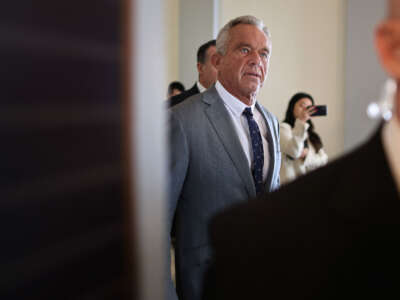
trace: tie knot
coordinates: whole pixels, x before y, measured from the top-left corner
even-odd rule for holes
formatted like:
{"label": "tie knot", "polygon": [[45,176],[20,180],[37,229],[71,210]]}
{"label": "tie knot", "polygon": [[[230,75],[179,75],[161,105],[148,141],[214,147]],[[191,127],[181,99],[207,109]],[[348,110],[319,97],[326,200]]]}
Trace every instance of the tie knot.
{"label": "tie knot", "polygon": [[247,117],[252,117],[253,115],[253,114],[250,107],[248,107],[244,109],[243,114]]}

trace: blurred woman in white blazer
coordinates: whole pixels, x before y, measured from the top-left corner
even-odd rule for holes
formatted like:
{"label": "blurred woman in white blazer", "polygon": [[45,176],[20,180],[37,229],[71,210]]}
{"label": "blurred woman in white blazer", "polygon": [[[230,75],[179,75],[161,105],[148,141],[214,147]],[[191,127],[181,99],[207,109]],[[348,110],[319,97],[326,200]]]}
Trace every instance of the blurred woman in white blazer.
{"label": "blurred woman in white blazer", "polygon": [[323,148],[323,144],[321,138],[315,131],[315,127],[311,120],[312,115],[315,111],[314,100],[311,95],[304,93],[298,93],[293,96],[289,102],[284,121],[280,125],[280,143],[282,154],[282,164],[280,173],[281,183],[284,184],[293,180],[301,175],[326,164],[328,161],[328,157]]}

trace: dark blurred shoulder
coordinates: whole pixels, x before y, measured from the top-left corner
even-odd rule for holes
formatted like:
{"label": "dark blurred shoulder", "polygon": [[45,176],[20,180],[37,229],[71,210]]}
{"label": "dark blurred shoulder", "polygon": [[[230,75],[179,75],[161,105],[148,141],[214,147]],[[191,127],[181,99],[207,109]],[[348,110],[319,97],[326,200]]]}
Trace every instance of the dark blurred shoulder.
{"label": "dark blurred shoulder", "polygon": [[[383,150],[379,128],[367,142],[350,152],[320,168],[305,175],[292,182],[282,186],[276,191],[248,201],[229,208],[215,217],[211,227],[217,230],[246,224],[267,223],[266,219],[279,222],[280,217],[296,218],[309,217],[331,207],[347,206],[349,202],[364,201],[359,195],[365,194],[367,189],[376,186],[376,178],[371,174],[389,174],[389,168]],[[392,184],[389,177],[385,181],[390,189]]]}
{"label": "dark blurred shoulder", "polygon": [[176,95],[172,97],[171,98],[168,103],[169,103],[169,107],[172,107],[184,101],[188,98],[194,95],[199,93],[196,82],[190,89],[186,90],[180,94]]}

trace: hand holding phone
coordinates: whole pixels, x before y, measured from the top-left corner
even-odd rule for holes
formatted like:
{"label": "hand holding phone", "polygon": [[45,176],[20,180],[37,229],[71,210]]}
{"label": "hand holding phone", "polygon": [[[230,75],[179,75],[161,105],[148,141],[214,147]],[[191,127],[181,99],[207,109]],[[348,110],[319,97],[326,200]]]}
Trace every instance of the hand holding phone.
{"label": "hand holding phone", "polygon": [[327,106],[325,105],[317,105],[312,107],[315,109],[315,112],[310,115],[312,116],[326,116],[327,114]]}

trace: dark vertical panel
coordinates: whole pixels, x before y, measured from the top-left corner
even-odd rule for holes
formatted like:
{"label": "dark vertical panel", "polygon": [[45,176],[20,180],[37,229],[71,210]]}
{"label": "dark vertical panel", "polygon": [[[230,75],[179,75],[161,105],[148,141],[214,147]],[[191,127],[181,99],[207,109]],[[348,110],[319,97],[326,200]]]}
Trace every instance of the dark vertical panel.
{"label": "dark vertical panel", "polygon": [[40,0],[34,1],[15,1],[0,4],[0,48],[1,54],[0,87],[0,239],[0,299],[127,299],[130,277],[126,265],[126,244],[124,190],[123,130],[122,73],[123,58],[121,50],[123,43],[122,1],[97,0],[93,1]]}
{"label": "dark vertical panel", "polygon": [[133,75],[133,59],[136,55],[133,50],[136,37],[133,30],[135,19],[133,15],[134,7],[137,3],[135,0],[122,0],[122,56],[123,60],[122,67],[122,106],[123,134],[122,141],[124,164],[123,163],[124,193],[126,199],[124,208],[125,214],[125,229],[126,253],[125,268],[128,280],[127,284],[128,290],[127,295],[132,299],[139,299],[140,290],[139,281],[139,263],[135,262],[138,256],[136,244],[140,242],[136,234],[137,230],[136,209],[136,204],[134,195],[136,194],[134,182],[137,183],[134,179],[135,174],[133,168],[136,168],[133,163],[136,153],[131,139],[134,135],[133,129],[134,117],[132,113],[134,87],[132,82],[136,81]]}

